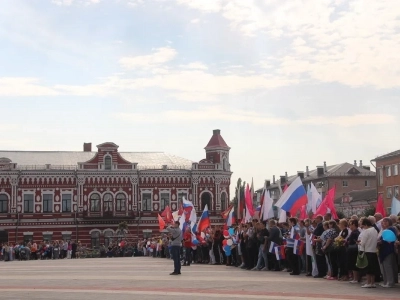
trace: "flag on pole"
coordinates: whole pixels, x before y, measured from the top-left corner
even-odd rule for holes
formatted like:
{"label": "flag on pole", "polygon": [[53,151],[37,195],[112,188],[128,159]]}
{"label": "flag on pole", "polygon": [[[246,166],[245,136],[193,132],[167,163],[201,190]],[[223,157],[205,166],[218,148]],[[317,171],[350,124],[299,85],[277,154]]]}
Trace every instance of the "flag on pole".
{"label": "flag on pole", "polygon": [[293,253],[297,255],[302,256],[304,252],[304,247],[305,243],[303,241],[299,240],[295,240],[294,244]]}
{"label": "flag on pole", "polygon": [[226,218],[230,215],[229,214],[234,207],[234,205],[230,205],[225,211],[221,213],[221,215],[223,219],[228,219]]}
{"label": "flag on pole", "polygon": [[269,191],[265,191],[264,196],[262,210],[262,214],[263,218],[261,218],[265,221],[274,217],[273,204],[273,200],[270,195],[270,193]]}
{"label": "flag on pole", "polygon": [[285,251],[285,247],[283,246],[277,246],[279,247],[275,247],[275,252],[276,258],[279,262],[279,260],[284,260],[286,258]]}
{"label": "flag on pole", "polygon": [[320,205],[322,201],[322,197],[320,193],[318,191],[313,183],[312,182],[310,186],[311,202],[311,208],[310,210],[314,213],[315,213],[319,205]]}
{"label": "flag on pole", "polygon": [[307,204],[307,195],[303,185],[300,177],[297,177],[290,185],[287,189],[283,194],[276,204],[276,206],[281,208],[286,211],[290,211],[291,215],[295,215],[300,210],[302,206]]}
{"label": "flag on pole", "polygon": [[332,214],[332,218],[334,219],[338,219],[335,207],[334,202],[336,191],[336,186],[335,186],[329,190],[326,195],[320,206],[319,206],[314,215],[315,218],[318,215],[324,215],[329,212]]}
{"label": "flag on pole", "polygon": [[269,253],[275,253],[275,247],[279,246],[275,243],[271,241],[269,249]]}
{"label": "flag on pole", "polygon": [[161,214],[162,215],[160,216],[165,218],[167,223],[171,222],[172,220],[173,219],[171,210],[169,206],[167,205],[164,210]]}
{"label": "flag on pole", "polygon": [[208,207],[208,205],[206,204],[202,214],[196,227],[196,228],[193,229],[193,232],[201,232],[207,228],[211,226],[210,221]]}
{"label": "flag on pole", "polygon": [[251,218],[254,214],[253,201],[251,193],[249,186],[249,184],[247,184],[246,189],[245,201],[246,203],[246,214],[249,214]]}
{"label": "flag on pole", "polygon": [[397,216],[400,212],[400,202],[397,198],[393,197],[392,199],[391,212],[392,215],[396,215]]}
{"label": "flag on pole", "polygon": [[165,224],[166,225],[164,220],[163,219],[160,215],[159,213],[158,215],[158,219],[160,231],[161,231],[165,228]]}
{"label": "flag on pole", "polygon": [[236,215],[234,207],[233,206],[229,214],[227,219],[226,220],[226,225],[229,227],[233,226],[236,222]]}
{"label": "flag on pole", "polygon": [[279,223],[285,223],[287,220],[287,214],[285,210],[281,209],[280,210],[279,219]]}
{"label": "flag on pole", "polygon": [[317,276],[318,274],[318,270],[316,262],[316,258],[314,252],[312,248],[312,234],[310,235],[306,234],[306,254],[309,256],[311,256],[312,264],[312,276]]}
{"label": "flag on pole", "polygon": [[384,206],[384,201],[381,193],[380,195],[379,193],[378,197],[376,209],[376,213],[380,213],[383,217],[386,217],[386,210]]}

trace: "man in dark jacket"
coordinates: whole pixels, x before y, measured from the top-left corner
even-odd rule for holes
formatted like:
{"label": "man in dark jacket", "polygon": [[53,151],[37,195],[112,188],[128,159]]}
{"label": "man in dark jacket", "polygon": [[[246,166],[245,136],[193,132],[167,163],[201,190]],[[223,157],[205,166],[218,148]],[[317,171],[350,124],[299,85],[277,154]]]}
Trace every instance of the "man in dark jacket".
{"label": "man in dark jacket", "polygon": [[[316,260],[318,271],[318,275],[313,277],[318,278],[322,278],[326,276],[327,274],[327,265],[325,257],[325,255],[321,255],[317,254],[316,256]],[[322,220],[323,222],[323,217],[320,215],[316,216],[317,226],[315,229],[313,233],[314,237],[320,237],[324,231],[323,225]]]}
{"label": "man in dark jacket", "polygon": [[176,221],[175,223],[167,228],[168,231],[171,235],[170,246],[171,244],[171,253],[174,263],[174,271],[169,275],[181,275],[181,270],[180,251],[182,243],[182,231],[179,227],[180,225],[179,221]]}

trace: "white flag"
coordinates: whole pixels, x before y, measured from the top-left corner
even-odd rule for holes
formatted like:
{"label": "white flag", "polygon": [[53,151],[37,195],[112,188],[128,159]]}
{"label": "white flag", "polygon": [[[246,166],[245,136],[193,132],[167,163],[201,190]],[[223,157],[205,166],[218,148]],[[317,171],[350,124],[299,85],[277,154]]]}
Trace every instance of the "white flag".
{"label": "white flag", "polygon": [[262,211],[263,219],[264,221],[270,219],[274,217],[273,204],[273,200],[270,195],[270,193],[269,191],[265,191],[263,204]]}

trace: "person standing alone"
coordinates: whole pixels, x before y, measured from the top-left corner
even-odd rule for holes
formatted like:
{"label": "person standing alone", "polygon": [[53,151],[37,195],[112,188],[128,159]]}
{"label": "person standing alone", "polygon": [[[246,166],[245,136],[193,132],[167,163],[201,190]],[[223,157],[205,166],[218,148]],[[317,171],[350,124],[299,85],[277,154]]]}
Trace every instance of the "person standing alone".
{"label": "person standing alone", "polygon": [[168,231],[171,235],[170,246],[171,244],[171,252],[172,258],[174,262],[174,271],[169,275],[181,275],[181,269],[180,252],[182,241],[182,232],[178,225],[180,225],[179,221],[176,221],[175,223],[167,228]]}

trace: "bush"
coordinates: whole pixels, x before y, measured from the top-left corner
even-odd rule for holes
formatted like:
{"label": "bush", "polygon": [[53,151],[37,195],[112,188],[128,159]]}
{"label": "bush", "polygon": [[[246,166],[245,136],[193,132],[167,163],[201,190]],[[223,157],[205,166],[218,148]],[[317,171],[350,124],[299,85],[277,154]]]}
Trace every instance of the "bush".
{"label": "bush", "polygon": [[369,207],[365,209],[363,213],[363,216],[367,217],[370,216],[374,216],[375,212],[375,207]]}

